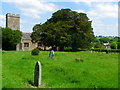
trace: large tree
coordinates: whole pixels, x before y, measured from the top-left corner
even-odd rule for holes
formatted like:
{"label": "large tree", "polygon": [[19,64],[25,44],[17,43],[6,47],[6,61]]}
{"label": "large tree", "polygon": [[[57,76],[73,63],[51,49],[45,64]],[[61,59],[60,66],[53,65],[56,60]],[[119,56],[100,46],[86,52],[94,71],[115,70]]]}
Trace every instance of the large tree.
{"label": "large tree", "polygon": [[39,42],[40,42],[44,45],[55,47],[59,47],[62,51],[64,48],[65,47],[72,47],[72,49],[77,50],[75,49],[82,48],[89,48],[91,45],[91,43],[94,39],[94,35],[93,30],[91,26],[92,21],[89,21],[89,19],[85,13],[80,13],[73,11],[69,9],[63,9],[59,10],[57,12],[53,13],[51,18],[46,21],[46,22],[41,25],[42,24],[38,25],[38,24],[34,26],[35,30],[33,28],[32,39]]}
{"label": "large tree", "polygon": [[3,28],[1,29],[2,31],[2,49],[5,50],[15,50],[16,49],[16,45],[20,42],[22,34],[23,33],[18,30],[13,30],[9,28]]}

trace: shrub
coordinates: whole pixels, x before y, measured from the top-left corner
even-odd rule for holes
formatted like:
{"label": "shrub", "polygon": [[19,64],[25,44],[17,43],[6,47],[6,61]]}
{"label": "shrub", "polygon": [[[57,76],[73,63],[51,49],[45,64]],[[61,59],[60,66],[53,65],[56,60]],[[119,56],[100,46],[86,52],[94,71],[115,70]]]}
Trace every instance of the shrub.
{"label": "shrub", "polygon": [[117,45],[117,49],[120,49],[120,42],[118,42]]}
{"label": "shrub", "polygon": [[39,50],[36,48],[37,49],[33,49],[31,54],[34,55],[38,55],[39,54]]}
{"label": "shrub", "polygon": [[110,52],[108,53],[112,52],[111,53],[113,52],[120,53],[120,49],[108,49],[110,50],[107,49],[95,48],[90,50],[94,51],[98,51],[105,52]]}
{"label": "shrub", "polygon": [[94,46],[94,48],[104,48],[104,47],[103,43],[97,42]]}
{"label": "shrub", "polygon": [[112,42],[114,43],[111,43],[110,47],[112,48],[110,49],[116,49],[117,47],[117,46],[116,42]]}

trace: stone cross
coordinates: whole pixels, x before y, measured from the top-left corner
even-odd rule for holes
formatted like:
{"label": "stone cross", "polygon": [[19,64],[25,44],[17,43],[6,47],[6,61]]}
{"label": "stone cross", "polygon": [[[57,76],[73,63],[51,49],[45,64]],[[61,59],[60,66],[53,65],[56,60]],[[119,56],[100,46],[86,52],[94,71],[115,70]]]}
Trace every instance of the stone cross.
{"label": "stone cross", "polygon": [[38,61],[37,61],[35,66],[34,77],[34,85],[38,87],[40,84],[41,86],[41,63]]}

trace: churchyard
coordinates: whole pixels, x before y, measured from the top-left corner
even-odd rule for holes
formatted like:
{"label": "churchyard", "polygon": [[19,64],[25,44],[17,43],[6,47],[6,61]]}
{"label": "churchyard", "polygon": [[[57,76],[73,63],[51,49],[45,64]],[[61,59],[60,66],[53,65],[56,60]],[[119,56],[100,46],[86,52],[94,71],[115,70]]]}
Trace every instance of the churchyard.
{"label": "churchyard", "polygon": [[55,50],[55,54],[53,58],[51,60],[49,57],[49,51],[40,51],[39,55],[35,56],[31,55],[31,52],[29,51],[3,51],[2,54],[2,88],[38,88],[34,86],[34,73],[35,65],[37,61],[40,61],[42,69],[42,73],[41,74],[42,76],[41,81],[42,81],[40,86],[38,87],[41,88],[117,88],[118,86],[118,54],[116,53],[112,53],[106,54],[104,51],[103,53],[86,51],[76,52],[56,52]]}

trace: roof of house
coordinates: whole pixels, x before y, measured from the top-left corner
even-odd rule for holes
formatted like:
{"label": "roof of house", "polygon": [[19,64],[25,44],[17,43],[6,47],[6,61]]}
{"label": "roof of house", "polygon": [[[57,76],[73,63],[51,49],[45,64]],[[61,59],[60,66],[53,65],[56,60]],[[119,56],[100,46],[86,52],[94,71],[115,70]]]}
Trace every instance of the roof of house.
{"label": "roof of house", "polygon": [[22,39],[31,39],[31,33],[22,33]]}
{"label": "roof of house", "polygon": [[110,45],[109,43],[104,43],[105,46]]}

